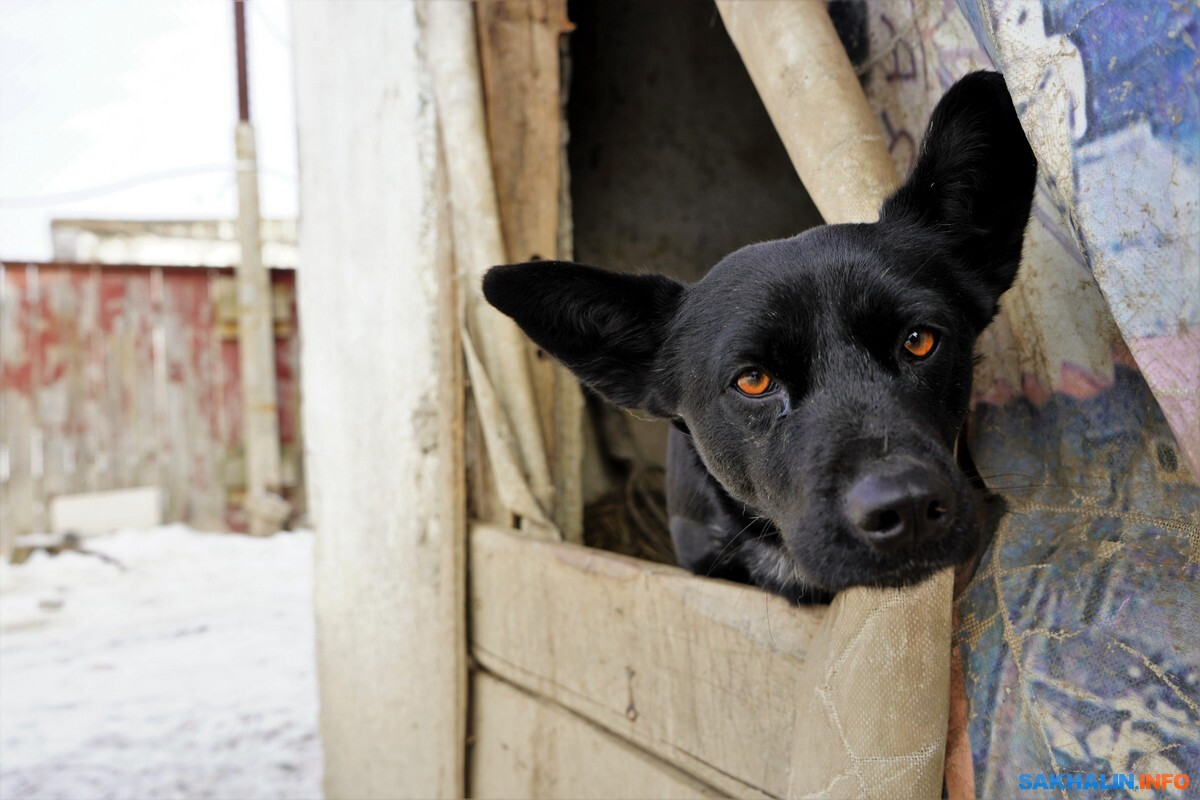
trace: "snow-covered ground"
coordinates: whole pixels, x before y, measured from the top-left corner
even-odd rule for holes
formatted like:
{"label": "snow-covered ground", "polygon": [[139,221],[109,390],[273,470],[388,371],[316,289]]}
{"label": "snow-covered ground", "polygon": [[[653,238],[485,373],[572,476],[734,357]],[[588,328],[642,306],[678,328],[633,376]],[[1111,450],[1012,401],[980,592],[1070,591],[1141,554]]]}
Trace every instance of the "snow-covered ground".
{"label": "snow-covered ground", "polygon": [[287,533],[264,539],[226,534],[201,534],[178,525],[84,540],[84,546],[115,558],[125,569],[94,557],[72,553],[51,557],[39,553],[23,565],[0,564],[0,800],[184,799],[251,800],[257,798],[320,799],[321,750],[317,736],[311,591],[312,533]]}

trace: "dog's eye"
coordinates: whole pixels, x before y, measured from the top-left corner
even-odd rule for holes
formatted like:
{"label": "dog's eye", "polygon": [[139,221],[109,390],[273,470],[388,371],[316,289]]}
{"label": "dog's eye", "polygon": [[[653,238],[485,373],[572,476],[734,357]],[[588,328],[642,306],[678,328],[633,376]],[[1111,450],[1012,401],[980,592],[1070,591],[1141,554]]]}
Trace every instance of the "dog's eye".
{"label": "dog's eye", "polygon": [[735,386],[742,394],[753,397],[763,396],[774,387],[774,380],[763,371],[756,369],[750,369],[739,374],[735,381]]}
{"label": "dog's eye", "polygon": [[934,331],[924,328],[917,328],[908,334],[903,344],[905,350],[917,358],[924,358],[930,355],[937,345],[937,336]]}

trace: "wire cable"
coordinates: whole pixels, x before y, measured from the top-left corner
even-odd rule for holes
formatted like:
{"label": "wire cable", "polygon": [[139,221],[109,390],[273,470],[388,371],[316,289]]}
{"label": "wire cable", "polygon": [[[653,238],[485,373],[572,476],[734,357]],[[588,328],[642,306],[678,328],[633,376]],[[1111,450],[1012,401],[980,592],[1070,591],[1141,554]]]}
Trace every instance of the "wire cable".
{"label": "wire cable", "polygon": [[[78,190],[29,196],[0,198],[0,208],[23,208],[72,203],[122,191],[149,183],[201,174],[236,171],[238,164],[235,162],[195,165],[146,173],[121,180]],[[298,181],[296,176],[267,168],[259,167],[258,174],[262,177],[267,177],[294,182]]]}

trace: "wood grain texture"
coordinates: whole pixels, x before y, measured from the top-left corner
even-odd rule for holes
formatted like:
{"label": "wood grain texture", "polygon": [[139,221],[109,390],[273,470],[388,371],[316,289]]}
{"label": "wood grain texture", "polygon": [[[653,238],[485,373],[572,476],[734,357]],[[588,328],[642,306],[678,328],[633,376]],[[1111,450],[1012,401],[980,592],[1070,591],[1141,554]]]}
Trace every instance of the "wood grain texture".
{"label": "wood grain texture", "polygon": [[[513,322],[485,302],[480,286],[483,273],[491,266],[505,262],[506,257],[489,146],[473,6],[466,4],[428,1],[420,6],[428,21],[429,67],[440,135],[446,149],[447,198],[451,211],[455,258],[466,285],[466,328],[480,361],[491,378],[498,410],[511,434],[511,452],[504,454],[503,463],[514,464],[539,506],[538,517],[548,517],[554,489],[530,365],[526,338]],[[482,426],[491,425],[494,433],[500,420],[479,414]],[[560,535],[556,529],[548,529],[557,539]],[[492,463],[493,472],[501,468]]]}
{"label": "wood grain texture", "polygon": [[822,2],[747,3],[718,0],[717,8],[802,181],[827,223],[876,221],[882,198],[900,183],[878,123],[868,105],[856,75]]}
{"label": "wood grain texture", "polygon": [[478,671],[473,678],[473,726],[476,741],[471,753],[470,796],[484,800],[588,798],[622,800],[629,798],[718,798],[723,794],[556,704],[523,691],[487,673]]}
{"label": "wood grain texture", "polygon": [[678,569],[566,544],[528,542],[509,532],[484,526],[473,529],[471,583],[472,653],[484,667],[528,690],[555,701],[732,797],[786,796],[793,764],[793,741],[806,724],[797,711],[812,686],[804,674],[808,648],[827,611],[823,608],[796,609],[781,599],[749,587],[698,578]]}
{"label": "wood grain texture", "polygon": [[[528,2],[499,1],[475,5],[480,67],[493,174],[507,261],[565,258],[561,218],[566,166],[563,154],[565,132],[560,63],[560,41],[570,29],[565,0],[532,0]],[[581,481],[583,401],[577,382],[567,371],[527,343],[524,348],[541,423],[552,487],[544,487],[539,497],[565,540],[582,542],[582,508]]]}
{"label": "wood grain texture", "polygon": [[[830,607],[796,608],[754,588],[696,577],[681,570],[567,544],[529,541],[512,532],[480,525],[471,534],[472,654],[485,668],[531,692],[553,700],[728,795],[742,797],[885,798],[932,798],[940,790],[947,710],[946,678],[940,668],[949,648],[950,574],[945,572],[908,591],[858,589],[841,593]],[[947,620],[933,619],[944,608]]]}

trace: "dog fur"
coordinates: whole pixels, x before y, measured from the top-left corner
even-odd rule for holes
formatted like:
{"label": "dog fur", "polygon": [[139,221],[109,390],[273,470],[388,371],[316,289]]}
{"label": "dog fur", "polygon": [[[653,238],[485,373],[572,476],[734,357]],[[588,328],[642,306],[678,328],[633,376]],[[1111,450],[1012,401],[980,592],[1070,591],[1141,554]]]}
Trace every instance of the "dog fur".
{"label": "dog fur", "polygon": [[[668,452],[668,502],[672,536],[680,564],[696,572],[751,583],[800,601],[822,600],[850,585],[899,586],[917,582],[943,567],[968,561],[980,545],[977,492],[955,460],[955,443],[969,409],[975,340],[996,314],[999,299],[1016,278],[1036,177],[1036,163],[1000,74],[978,71],[958,81],[935,107],[913,174],[883,205],[878,223],[823,225],[788,239],[752,244],[727,256],[692,286],[655,274],[621,274],[559,261],[493,267],[483,281],[485,298],[594,390],[619,405],[672,420]],[[769,376],[769,390],[753,396],[738,388],[745,375]],[[928,334],[935,346],[920,358],[905,348]]]}

